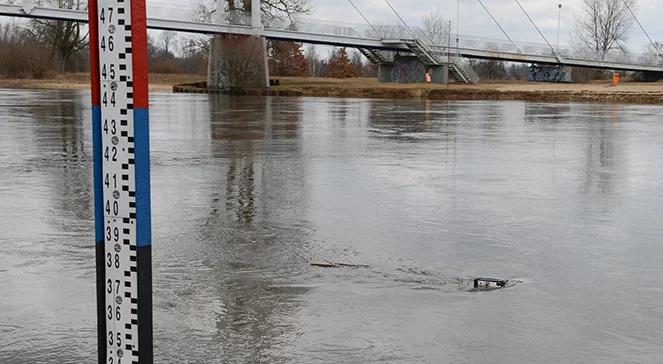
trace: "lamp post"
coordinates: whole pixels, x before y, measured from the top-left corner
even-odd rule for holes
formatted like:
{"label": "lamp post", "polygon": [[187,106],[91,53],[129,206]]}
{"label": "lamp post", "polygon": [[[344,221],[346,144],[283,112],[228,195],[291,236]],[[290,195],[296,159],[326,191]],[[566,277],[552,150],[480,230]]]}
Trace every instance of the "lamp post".
{"label": "lamp post", "polygon": [[558,18],[557,37],[556,48],[558,55],[559,53],[559,45],[560,31],[561,17],[561,13],[562,5],[560,2],[558,5]]}
{"label": "lamp post", "polygon": [[217,24],[221,24],[225,22],[226,21],[225,16],[225,10],[226,12],[225,5],[226,0],[217,0],[216,11],[216,22]]}
{"label": "lamp post", "polygon": [[457,10],[456,29],[456,48],[457,52],[456,56],[459,56],[459,46],[460,26],[460,0],[457,0]]}

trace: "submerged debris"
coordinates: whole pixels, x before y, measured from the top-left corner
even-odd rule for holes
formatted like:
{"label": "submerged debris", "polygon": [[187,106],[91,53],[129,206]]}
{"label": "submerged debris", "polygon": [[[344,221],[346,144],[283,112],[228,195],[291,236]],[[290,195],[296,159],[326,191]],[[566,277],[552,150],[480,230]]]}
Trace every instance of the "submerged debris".
{"label": "submerged debris", "polygon": [[336,262],[332,262],[327,260],[322,260],[324,261],[314,261],[309,264],[314,267],[329,268],[367,268],[370,266],[366,265],[363,265],[351,263]]}
{"label": "submerged debris", "polygon": [[475,278],[474,281],[474,290],[479,291],[483,291],[494,290],[506,287],[509,280],[505,280],[492,278]]}
{"label": "submerged debris", "polygon": [[317,262],[311,262],[310,265],[314,267],[331,268],[339,268],[340,266],[336,264],[329,262],[319,262],[315,261]]}

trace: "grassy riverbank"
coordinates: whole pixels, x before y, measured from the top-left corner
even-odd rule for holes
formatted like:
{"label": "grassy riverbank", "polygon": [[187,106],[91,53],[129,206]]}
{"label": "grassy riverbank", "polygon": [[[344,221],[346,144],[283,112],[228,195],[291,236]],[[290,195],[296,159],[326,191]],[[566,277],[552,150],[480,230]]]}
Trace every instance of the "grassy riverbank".
{"label": "grassy riverbank", "polygon": [[[610,86],[608,81],[600,82],[568,84],[514,82],[505,81],[485,82],[478,85],[464,85],[458,84],[442,85],[379,83],[376,79],[368,78],[343,79],[274,77],[280,81],[280,85],[267,90],[247,90],[246,94],[256,94],[288,96],[349,97],[368,98],[458,100],[506,100],[551,101],[618,102],[643,103],[663,103],[663,82],[653,83],[625,82],[615,87]],[[0,87],[48,89],[88,89],[90,77],[86,74],[69,74],[41,80],[21,79],[0,79]],[[154,91],[171,91],[175,85],[189,84],[201,81],[206,77],[200,75],[178,74],[150,74],[150,89]],[[178,88],[180,92],[205,92],[205,90],[192,87]]]}

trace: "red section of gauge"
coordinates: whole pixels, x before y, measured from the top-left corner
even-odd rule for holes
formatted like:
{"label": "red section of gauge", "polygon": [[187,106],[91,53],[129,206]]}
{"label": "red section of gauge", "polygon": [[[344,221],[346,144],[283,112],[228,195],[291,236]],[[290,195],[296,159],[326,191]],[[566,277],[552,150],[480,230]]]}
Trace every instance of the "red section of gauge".
{"label": "red section of gauge", "polygon": [[88,0],[89,39],[90,65],[91,89],[91,98],[93,106],[99,106],[101,102],[100,97],[99,49],[98,38],[98,7],[97,0]]}
{"label": "red section of gauge", "polygon": [[148,68],[146,14],[146,4],[145,0],[131,0],[131,9],[133,62],[134,96],[133,94],[134,108],[148,108],[149,103],[148,96]]}

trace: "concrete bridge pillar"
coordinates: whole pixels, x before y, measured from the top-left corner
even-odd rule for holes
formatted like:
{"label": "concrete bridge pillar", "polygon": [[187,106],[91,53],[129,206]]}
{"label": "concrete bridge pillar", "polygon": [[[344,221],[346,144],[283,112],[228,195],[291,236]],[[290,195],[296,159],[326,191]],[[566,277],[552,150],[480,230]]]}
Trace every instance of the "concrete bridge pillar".
{"label": "concrete bridge pillar", "polygon": [[431,67],[432,72],[431,73],[432,79],[432,83],[437,84],[448,84],[449,82],[449,69],[448,65],[443,65],[439,66]]}
{"label": "concrete bridge pillar", "polygon": [[642,72],[641,76],[640,78],[642,82],[656,82],[662,80],[663,80],[663,72]]}
{"label": "concrete bridge pillar", "polygon": [[226,0],[215,0],[217,1],[215,13],[215,20],[217,24],[221,24],[225,22],[226,20]]}
{"label": "concrete bridge pillar", "polygon": [[[216,34],[211,41],[208,65],[208,78],[207,82],[208,88],[216,88],[233,91],[238,91],[249,88],[269,88],[269,75],[267,57],[266,40],[264,36],[264,30],[261,19],[260,0],[251,0],[251,26],[253,35]],[[220,0],[217,4],[217,21],[226,22],[225,11],[226,0]]]}
{"label": "concrete bridge pillar", "polygon": [[550,65],[539,65],[533,64],[529,67],[528,74],[528,82],[548,82],[567,83],[571,83],[573,79],[571,69],[567,67]]}
{"label": "concrete bridge pillar", "polygon": [[425,73],[430,72],[432,83],[439,84],[448,84],[448,66],[444,65],[426,65],[421,62],[417,56],[407,56],[395,55],[393,63],[380,64],[378,72],[378,82],[416,83],[425,83]]}
{"label": "concrete bridge pillar", "polygon": [[261,14],[261,9],[260,0],[251,0],[251,19],[252,23],[251,24],[255,35],[263,35],[264,28],[262,23]]}
{"label": "concrete bridge pillar", "polygon": [[217,34],[212,40],[210,49],[208,73],[208,87],[234,91],[238,91],[249,88],[269,88],[269,77],[267,61],[266,42],[264,37],[249,35]]}
{"label": "concrete bridge pillar", "polygon": [[385,64],[380,64],[378,70],[378,81],[382,83],[386,83],[395,82],[393,81],[392,72],[394,67],[394,63],[383,63]]}

